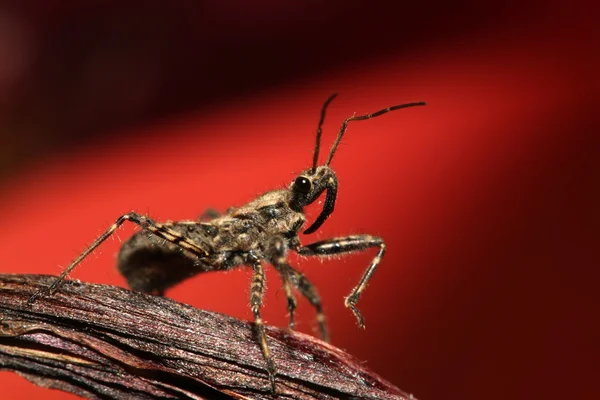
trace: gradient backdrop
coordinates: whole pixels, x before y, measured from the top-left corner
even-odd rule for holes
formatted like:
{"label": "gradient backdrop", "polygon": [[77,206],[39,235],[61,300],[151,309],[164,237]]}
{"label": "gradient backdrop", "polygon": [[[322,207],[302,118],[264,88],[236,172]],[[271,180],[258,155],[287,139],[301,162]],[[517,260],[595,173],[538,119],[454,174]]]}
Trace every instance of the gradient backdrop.
{"label": "gradient backdrop", "polygon": [[[235,12],[209,2],[184,18],[202,20],[215,36],[213,41],[198,35],[198,49],[210,65],[193,71],[182,62],[180,85],[163,77],[162,90],[131,88],[127,80],[114,82],[101,66],[89,81],[106,96],[97,99],[105,114],[97,113],[90,98],[67,97],[58,85],[40,88],[45,97],[54,89],[59,100],[39,103],[71,115],[78,122],[70,125],[57,116],[26,125],[31,129],[11,130],[16,100],[24,86],[13,86],[4,107],[4,178],[0,183],[0,272],[56,274],[121,214],[134,209],[160,220],[194,219],[207,207],[221,209],[242,204],[261,192],[288,184],[295,175],[310,164],[319,109],[330,92],[340,92],[327,115],[323,142],[328,149],[343,118],[404,102],[426,100],[429,106],[399,111],[368,121],[352,123],[332,163],[340,182],[336,211],[318,233],[300,238],[304,242],[356,233],[369,233],[385,237],[389,250],[359,304],[368,327],[361,331],[342,302],[375,252],[333,260],[293,260],[319,288],[329,320],[333,344],[347,350],[384,377],[419,399],[599,398],[598,299],[600,242],[599,143],[599,33],[591,6],[582,3],[563,9],[546,2],[496,6],[475,5],[380,6],[335,1],[321,8],[316,1],[294,10],[265,0],[251,8],[240,1]],[[248,302],[250,273],[241,270],[195,277],[167,293],[177,301],[251,320]],[[15,8],[8,15],[24,15],[33,26],[70,28],[77,16],[119,15],[119,5],[111,1],[84,12],[74,2],[54,2],[43,11]],[[127,225],[71,275],[87,282],[125,285],[114,266],[119,244],[135,230]],[[12,373],[0,372],[2,399],[67,399],[75,396],[39,388]],[[276,275],[270,270],[264,316],[269,325],[287,325],[285,296]],[[301,300],[297,315],[299,331],[315,333],[314,312]],[[117,104],[134,96],[145,98],[143,107],[110,114],[112,100]],[[62,71],[81,85],[81,75],[67,69]],[[35,152],[22,143],[46,143]],[[197,95],[185,90],[186,76]],[[170,83],[185,93],[180,100]],[[136,2],[125,2],[130,16]],[[161,92],[177,106],[158,99]],[[311,206],[309,213],[314,219],[319,209]],[[166,70],[170,76],[178,71],[172,65]],[[154,60],[138,60],[140,67]]]}

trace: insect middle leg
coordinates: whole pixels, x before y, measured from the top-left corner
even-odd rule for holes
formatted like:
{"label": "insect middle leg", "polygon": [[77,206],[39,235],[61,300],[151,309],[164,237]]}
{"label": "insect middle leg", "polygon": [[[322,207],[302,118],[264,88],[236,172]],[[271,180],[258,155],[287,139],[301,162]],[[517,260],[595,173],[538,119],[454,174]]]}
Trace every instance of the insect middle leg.
{"label": "insect middle leg", "polygon": [[173,230],[145,216],[134,212],[130,212],[121,216],[103,233],[89,246],[63,271],[51,285],[34,293],[29,299],[27,304],[32,304],[39,297],[46,294],[51,295],[55,293],[58,288],[66,278],[71,271],[84,259],[109,237],[126,221],[130,221],[149,231],[150,232],[199,256],[205,256],[208,254],[206,250],[201,248],[197,244]]}
{"label": "insect middle leg", "polygon": [[300,255],[307,256],[319,256],[324,257],[337,254],[361,251],[374,247],[378,247],[379,251],[363,274],[359,282],[345,299],[345,304],[353,313],[358,320],[358,324],[361,328],[365,328],[364,319],[356,306],[360,297],[380,262],[385,252],[386,246],[381,238],[369,235],[353,235],[347,237],[330,239],[318,242],[301,247],[296,250]]}
{"label": "insect middle leg", "polygon": [[289,273],[279,271],[283,282],[284,290],[286,295],[288,307],[289,319],[289,329],[294,329],[295,325],[295,320],[294,316],[297,305],[295,297],[292,290],[292,285]]}
{"label": "insect middle leg", "polygon": [[[301,273],[289,265],[285,263],[285,272],[289,277],[289,278],[294,285],[311,304],[316,309],[317,319],[319,326],[320,335],[323,341],[328,342],[330,341],[325,317],[322,306],[320,297],[314,285]],[[280,271],[283,277],[284,272]]]}
{"label": "insect middle leg", "polygon": [[256,331],[263,356],[267,364],[267,369],[271,386],[271,390],[274,395],[276,392],[276,387],[275,378],[276,370],[274,362],[267,343],[267,338],[263,321],[261,317],[260,310],[262,305],[265,286],[265,274],[264,267],[258,258],[259,257],[251,256],[250,263],[252,265],[253,271],[252,281],[250,291],[250,303],[252,311],[254,315]]}
{"label": "insect middle leg", "polygon": [[304,275],[296,270],[287,263],[286,257],[288,250],[288,243],[283,237],[275,237],[271,242],[269,247],[269,259],[281,276],[288,301],[288,308],[290,315],[290,329],[294,328],[294,313],[296,306],[296,302],[290,287],[290,283],[294,285],[309,302],[315,307],[317,314],[317,319],[321,337],[324,341],[329,342],[329,337],[324,314],[322,309],[321,300],[316,289]]}

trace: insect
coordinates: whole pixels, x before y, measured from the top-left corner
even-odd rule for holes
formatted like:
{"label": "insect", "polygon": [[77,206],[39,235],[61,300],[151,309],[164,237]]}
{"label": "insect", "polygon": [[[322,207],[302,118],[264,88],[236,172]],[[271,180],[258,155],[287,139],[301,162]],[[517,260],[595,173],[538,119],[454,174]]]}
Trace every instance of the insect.
{"label": "insect", "polygon": [[377,253],[355,287],[345,299],[345,305],[354,313],[360,327],[364,328],[364,320],[356,305],[361,295],[383,257],[386,247],[382,238],[365,234],[334,238],[305,245],[300,244],[299,234],[306,221],[304,207],[316,201],[322,193],[326,192],[322,210],[316,219],[303,233],[311,234],[321,227],[334,210],[338,187],[336,175],[330,165],[349,123],[373,118],[392,111],[415,106],[424,106],[424,101],[392,106],[373,113],[359,116],[354,115],[344,120],[324,164],[318,166],[322,128],[327,108],[337,94],[332,94],[322,107],[318,124],[312,166],[300,173],[288,187],[267,192],[243,206],[229,209],[224,215],[210,210],[197,220],[158,223],[147,216],[132,212],[122,215],[66,268],[50,286],[35,293],[29,300],[30,305],[39,296],[53,294],[76,266],[119,228],[127,220],[143,228],[123,244],[118,255],[118,269],[124,275],[132,289],[163,296],[167,289],[190,277],[203,272],[229,270],[243,265],[251,267],[253,272],[250,293],[250,305],[254,316],[257,341],[265,360],[272,394],[276,393],[276,368],[268,344],[261,312],[265,283],[264,262],[273,265],[280,275],[286,295],[289,314],[289,327],[293,330],[296,302],[292,288],[296,289],[315,307],[321,338],[330,341],[319,294],[307,278],[288,263],[287,256],[290,251],[306,256],[323,257],[377,248]]}

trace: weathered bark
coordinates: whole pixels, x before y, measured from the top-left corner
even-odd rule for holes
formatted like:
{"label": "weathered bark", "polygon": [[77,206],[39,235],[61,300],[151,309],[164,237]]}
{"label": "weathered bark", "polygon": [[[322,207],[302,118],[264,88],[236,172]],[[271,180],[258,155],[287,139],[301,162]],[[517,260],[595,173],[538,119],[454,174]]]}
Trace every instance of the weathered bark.
{"label": "weathered bark", "polygon": [[[60,389],[93,399],[212,399],[216,398],[267,399],[272,398],[264,361],[253,332],[253,324],[220,314],[196,309],[166,298],[148,295],[111,286],[68,281],[53,296],[43,296],[30,306],[26,302],[36,290],[49,284],[55,277],[30,275],[0,275],[0,369],[15,371],[40,386]],[[357,360],[340,350],[310,336],[282,329],[268,327],[268,339],[276,364],[278,397],[282,399],[337,398],[401,399],[413,398],[364,368]]]}

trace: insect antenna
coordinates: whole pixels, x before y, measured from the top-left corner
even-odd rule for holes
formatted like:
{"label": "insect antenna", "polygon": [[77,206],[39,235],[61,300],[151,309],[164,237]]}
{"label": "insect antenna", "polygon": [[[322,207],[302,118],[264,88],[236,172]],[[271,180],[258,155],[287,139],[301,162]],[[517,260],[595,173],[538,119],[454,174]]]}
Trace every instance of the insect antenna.
{"label": "insect antenna", "polygon": [[333,93],[325,102],[321,110],[320,120],[318,125],[316,139],[316,144],[313,157],[313,162],[312,173],[314,174],[316,170],[320,148],[320,140],[322,132],[322,126],[324,122],[325,117],[327,108],[333,99],[339,94]]}
{"label": "insect antenna", "polygon": [[338,134],[334,143],[331,149],[327,160],[325,165],[328,167],[347,128],[348,123],[354,120],[364,120],[379,116],[388,112],[400,109],[418,106],[423,106],[427,104],[424,102],[413,102],[409,103],[392,106],[378,111],[373,113],[359,116],[354,115],[346,119],[342,124]]}

